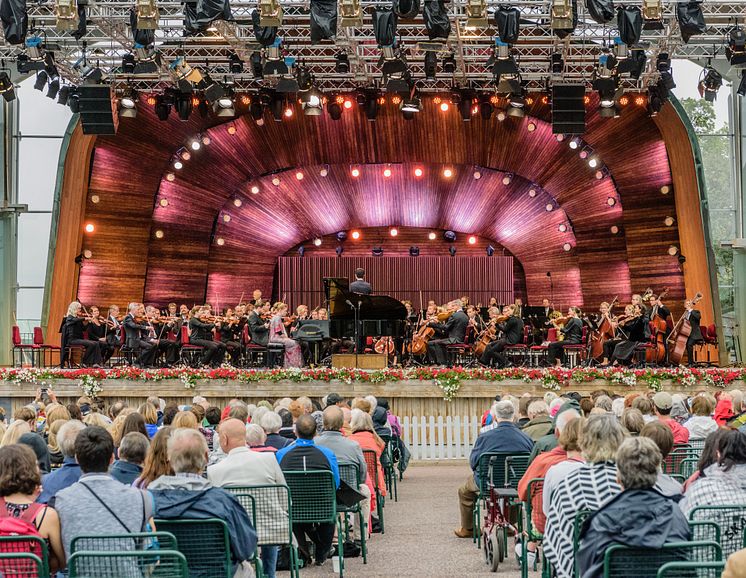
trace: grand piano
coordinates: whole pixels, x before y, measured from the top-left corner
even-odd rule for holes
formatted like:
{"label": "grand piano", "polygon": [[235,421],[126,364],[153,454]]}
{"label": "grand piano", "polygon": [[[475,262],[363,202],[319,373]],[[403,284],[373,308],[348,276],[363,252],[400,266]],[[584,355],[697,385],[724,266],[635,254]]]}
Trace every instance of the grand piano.
{"label": "grand piano", "polygon": [[366,337],[390,336],[396,338],[405,336],[407,311],[403,303],[389,296],[375,295],[365,295],[354,293],[349,290],[349,281],[344,278],[323,278],[326,299],[329,305],[329,317],[330,321],[329,332],[331,338],[353,337],[355,333],[354,321],[355,317],[355,310],[349,304],[359,307],[359,318],[360,322],[359,335],[363,344]]}

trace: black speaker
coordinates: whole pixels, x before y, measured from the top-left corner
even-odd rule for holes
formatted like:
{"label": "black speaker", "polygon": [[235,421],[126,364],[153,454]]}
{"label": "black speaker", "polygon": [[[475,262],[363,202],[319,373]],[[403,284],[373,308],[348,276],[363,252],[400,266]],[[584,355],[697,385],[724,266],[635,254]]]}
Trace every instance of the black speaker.
{"label": "black speaker", "polygon": [[585,89],[584,85],[554,85],[552,88],[552,128],[554,134],[575,134],[579,135],[585,133],[585,105],[584,101],[585,93]]}
{"label": "black speaker", "polygon": [[79,99],[79,111],[84,134],[95,134],[112,135],[116,134],[119,120],[116,108],[116,101],[111,85],[82,85],[78,87]]}

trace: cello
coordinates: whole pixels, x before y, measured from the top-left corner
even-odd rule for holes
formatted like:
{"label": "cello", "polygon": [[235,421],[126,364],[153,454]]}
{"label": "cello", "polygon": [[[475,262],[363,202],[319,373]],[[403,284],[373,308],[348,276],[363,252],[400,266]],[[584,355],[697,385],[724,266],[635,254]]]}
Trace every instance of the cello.
{"label": "cello", "polygon": [[604,344],[607,340],[615,338],[615,329],[612,323],[612,314],[613,308],[618,300],[618,296],[615,296],[609,305],[607,313],[602,316],[602,320],[597,329],[591,335],[591,358],[597,359],[603,356],[604,350]]}
{"label": "cello", "polygon": [[[652,331],[651,340],[653,344],[653,348],[649,349],[646,353],[646,362],[660,365],[664,363],[666,358],[666,337],[667,325],[665,319],[658,314],[657,308],[651,320]],[[658,301],[662,299],[667,295],[669,289],[665,287],[658,297]]]}
{"label": "cello", "polygon": [[[680,364],[686,349],[686,344],[691,333],[691,325],[689,321],[686,317],[686,313],[683,313],[675,325],[668,339],[668,359],[671,364],[676,365]],[[699,291],[691,301],[692,307],[701,300],[703,296]]]}
{"label": "cello", "polygon": [[498,315],[489,322],[487,327],[477,335],[473,348],[475,356],[481,357],[488,345],[495,339],[497,332],[496,324],[506,323],[510,315]]}

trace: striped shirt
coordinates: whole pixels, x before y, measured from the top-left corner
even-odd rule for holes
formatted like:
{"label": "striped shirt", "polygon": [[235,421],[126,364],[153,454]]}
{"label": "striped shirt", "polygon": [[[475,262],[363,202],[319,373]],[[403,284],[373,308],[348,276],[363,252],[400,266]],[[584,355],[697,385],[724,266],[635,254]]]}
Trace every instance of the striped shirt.
{"label": "striped shirt", "polygon": [[609,462],[584,464],[570,473],[561,481],[553,492],[547,518],[543,543],[546,556],[555,568],[557,578],[570,578],[573,573],[573,526],[575,514],[582,510],[596,511],[607,501],[622,491],[616,479],[616,464]]}

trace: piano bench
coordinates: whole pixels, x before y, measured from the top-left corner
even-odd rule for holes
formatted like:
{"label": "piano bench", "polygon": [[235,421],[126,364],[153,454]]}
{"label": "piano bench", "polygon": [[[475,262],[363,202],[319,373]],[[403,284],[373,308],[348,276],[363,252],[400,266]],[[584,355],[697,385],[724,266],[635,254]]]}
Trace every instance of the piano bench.
{"label": "piano bench", "polygon": [[270,343],[267,345],[266,362],[267,367],[271,368],[284,366],[285,347],[281,344],[275,343]]}

